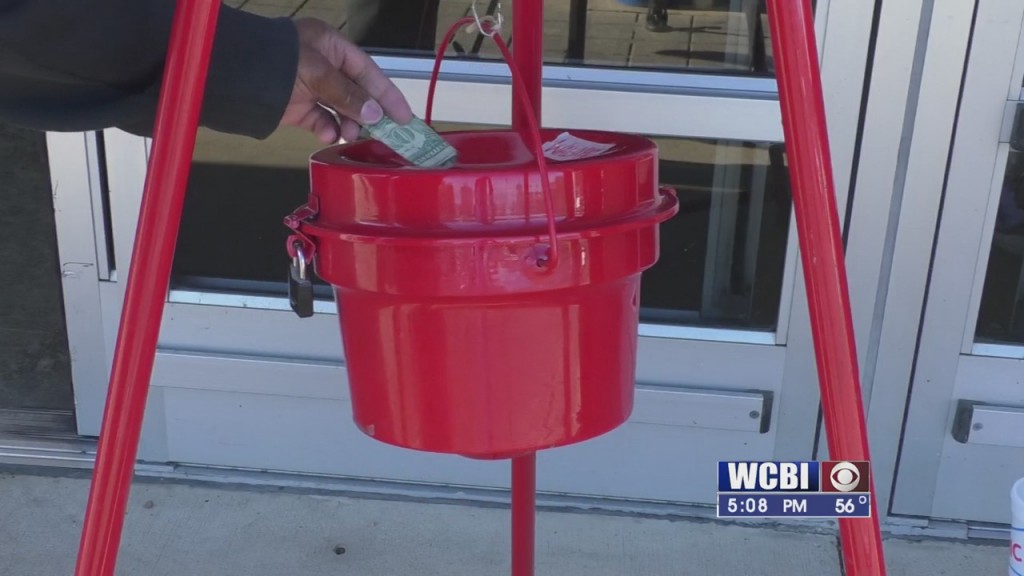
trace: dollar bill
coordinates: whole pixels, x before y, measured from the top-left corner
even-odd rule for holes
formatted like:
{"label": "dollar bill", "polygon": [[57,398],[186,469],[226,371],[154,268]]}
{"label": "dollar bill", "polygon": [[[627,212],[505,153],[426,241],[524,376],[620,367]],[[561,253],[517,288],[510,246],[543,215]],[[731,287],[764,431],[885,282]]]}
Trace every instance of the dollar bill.
{"label": "dollar bill", "polygon": [[375,124],[364,127],[366,132],[371,137],[383,143],[405,159],[416,166],[433,168],[450,166],[455,163],[457,154],[455,149],[421,119],[414,117],[410,123],[403,126],[386,116]]}

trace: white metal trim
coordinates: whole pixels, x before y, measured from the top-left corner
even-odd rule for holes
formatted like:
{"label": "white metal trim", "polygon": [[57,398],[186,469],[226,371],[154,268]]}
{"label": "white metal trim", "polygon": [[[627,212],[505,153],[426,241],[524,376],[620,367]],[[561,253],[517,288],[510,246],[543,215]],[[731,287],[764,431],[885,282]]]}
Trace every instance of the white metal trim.
{"label": "white metal trim", "polygon": [[939,204],[941,178],[948,154],[970,28],[972,5],[956,0],[882,2],[861,154],[848,250],[864,255],[859,258],[849,258],[852,306],[862,323],[856,325],[874,474],[880,515],[888,516],[890,493],[898,465],[904,408],[906,404],[929,269],[929,263]]}
{"label": "white metal trim", "polygon": [[[541,75],[546,86],[585,88],[601,87],[636,92],[649,92],[653,90],[676,93],[703,94],[709,95],[716,93],[730,97],[742,96],[774,99],[777,95],[777,84],[774,79],[722,74],[697,74],[685,70],[675,71],[657,71],[601,68],[581,66],[561,66],[545,65]],[[510,81],[507,65],[502,62],[447,59],[442,64],[438,82],[455,81],[506,83]],[[433,67],[433,59],[386,56],[372,56],[375,61],[391,78],[428,79]]]}
{"label": "white metal trim", "polygon": [[[165,305],[159,344],[162,349],[182,349],[229,355],[248,355],[264,357],[285,357],[296,360],[339,362],[343,359],[342,343],[336,315],[327,313],[301,319],[290,310],[271,310],[240,307],[213,306],[170,302]],[[100,284],[100,294],[105,307],[117,307],[123,299],[123,285],[106,282]],[[107,339],[116,339],[119,317],[104,318]]]}
{"label": "white metal trim", "polygon": [[970,420],[962,424],[966,436],[965,443],[1014,448],[1024,448],[1024,408],[1013,406],[1007,406],[980,404],[975,404],[970,411]]}
{"label": "white metal trim", "polygon": [[[735,343],[765,345],[775,345],[775,336],[773,332],[760,332],[735,329],[713,328],[696,326],[641,323],[638,332],[638,336],[687,340],[717,341],[725,343]],[[209,292],[197,290],[176,289],[170,291],[168,301],[177,304],[197,305],[279,311],[291,313],[290,305],[287,298],[237,293]],[[314,301],[314,313],[326,315],[338,315],[336,305],[333,301],[318,300]]]}
{"label": "white metal trim", "polygon": [[[110,202],[111,228],[113,232],[115,257],[114,269],[120,271],[119,278],[126,278],[132,252],[142,193],[146,177],[148,154],[148,139],[133,135],[117,129],[104,130],[105,151],[108,167],[116,167],[116,169],[107,169]],[[115,314],[120,315],[120,310]]]}
{"label": "white metal trim", "polygon": [[[1007,86],[1015,61],[1007,56],[1018,46],[1024,7],[1018,0],[991,0],[975,4],[953,0],[936,1],[934,23],[941,27],[960,21],[960,29],[975,21],[966,73],[955,63],[961,60],[943,53],[965,42],[964,32],[943,34],[940,27],[932,30],[928,57],[934,59],[941,85],[922,86],[922,94],[934,96],[964,82],[942,209],[942,219],[934,248],[936,257],[929,274],[924,264],[931,261],[934,224],[919,221],[937,210],[935,187],[922,185],[949,150],[945,145],[926,159],[923,151],[942,143],[930,137],[914,138],[922,162],[915,168],[923,179],[908,183],[900,232],[902,238],[893,263],[893,288],[887,308],[887,324],[892,313],[893,323],[885,329],[880,347],[893,365],[878,371],[889,382],[903,382],[914,367],[914,391],[906,414],[904,438],[899,450],[899,473],[892,497],[892,513],[931,516],[944,505],[936,500],[940,471],[950,441],[951,404],[960,367],[967,313],[977,270],[986,266],[977,262],[990,194],[977,195],[976,190],[989,190],[998,164],[996,158]],[[918,336],[917,296],[909,303],[899,297],[923,293],[927,282],[928,298],[920,328],[920,343],[912,341],[908,335]],[[901,410],[879,404],[877,425],[887,427],[881,420],[899,422]],[[919,349],[916,366],[891,356],[898,353],[910,358],[909,350]],[[888,399],[894,405],[903,406],[905,393]],[[928,125],[946,120],[928,117]],[[916,314],[906,319],[908,309]]]}
{"label": "white metal trim", "polygon": [[794,211],[791,207],[789,216],[790,222],[790,227],[787,240],[787,251],[784,266],[777,324],[774,339],[775,345],[784,346],[789,344],[790,326],[794,318],[793,303],[801,298],[798,293],[804,290],[802,283],[803,279],[800,275],[802,271],[800,259],[799,241]]}
{"label": "white metal trim", "polygon": [[[288,299],[284,297],[266,296],[255,294],[218,292],[183,289],[171,289],[168,295],[168,302],[173,303],[236,308],[242,308],[292,312]],[[336,315],[337,311],[335,302],[317,299],[314,303],[314,313]]]}
{"label": "white metal trim", "polygon": [[650,324],[642,323],[639,327],[639,336],[644,337],[663,338],[685,340],[694,340],[716,342],[761,345],[775,345],[775,332],[762,332],[734,329],[713,328],[696,326]]}
{"label": "white metal trim", "polygon": [[1024,359],[1024,346],[1004,344],[973,343],[969,353],[973,356],[1014,359]]}
{"label": "white metal trim", "polygon": [[988,273],[988,266],[995,229],[995,225],[1005,174],[1005,170],[1009,155],[1010,144],[1000,143],[995,154],[995,166],[988,192],[988,203],[976,258],[974,262],[973,275],[973,282],[970,292],[966,321],[963,327],[963,338],[960,351],[966,354],[971,352],[975,339],[978,319],[985,281]]}
{"label": "white metal trim", "polygon": [[109,280],[113,266],[108,254],[107,245],[111,239],[107,238],[105,223],[106,217],[103,207],[101,195],[103,195],[101,173],[106,167],[101,165],[99,146],[96,134],[88,133],[85,138],[87,165],[89,176],[89,187],[91,191],[91,206],[98,278],[102,280]]}
{"label": "white metal trim", "polygon": [[1015,405],[1024,404],[1024,397],[1020,392],[1020,378],[1024,370],[1024,358],[1011,357],[981,356],[961,355],[959,362],[953,396],[955,400],[968,399],[998,404],[1010,404]]}
{"label": "white metal trim", "polygon": [[[351,401],[347,375],[343,363],[299,361],[286,358],[252,357],[169,350],[159,350],[152,383],[153,387],[220,391],[277,396],[281,395],[347,402]],[[757,390],[721,390],[658,386],[639,384],[635,387],[636,405],[629,422],[642,424],[719,429],[760,434],[763,422],[772,415],[763,413],[766,403],[766,392]],[[227,364],[232,366],[231,378],[210,378],[212,374]],[[288,386],[283,388],[278,380],[265,378],[268,373],[288,374]]]}
{"label": "white metal trim", "polygon": [[764,414],[766,403],[766,394],[759,391],[705,390],[678,388],[650,388],[638,387],[636,391],[637,403],[629,421],[636,423],[669,426],[702,428],[761,434],[769,414]]}
{"label": "white metal trim", "polygon": [[1014,68],[1008,83],[1007,98],[1010,100],[1024,100],[1024,59],[1018,55],[1024,54],[1024,26],[1019,36],[1016,54],[1019,56],[1015,58]]}
{"label": "white metal trim", "polygon": [[[862,384],[866,404],[870,405],[874,376],[874,356],[878,351],[878,322],[887,298],[887,282],[898,223],[902,215],[901,197],[906,195],[905,185],[910,144],[915,136],[916,108],[920,104],[926,56],[925,49],[928,45],[928,11],[922,1],[883,3],[867,107],[852,218],[853,227],[848,234],[847,251],[870,255],[866,258],[847,258],[852,308],[860,321],[855,324],[858,360],[863,367]],[[950,43],[951,52],[955,52],[957,47]]]}
{"label": "white metal trim", "polygon": [[[319,361],[300,360],[262,356],[258,357],[161,349],[157,354],[152,383],[152,387],[208,390],[277,396],[285,396],[331,400],[350,401],[347,373],[343,363]],[[288,386],[281,386],[281,381],[267,377],[267,373],[288,374]],[[232,376],[225,378],[210,376],[224,370],[228,366]]]}
{"label": "white metal trim", "polygon": [[47,133],[47,146],[61,276],[64,310],[71,363],[72,382],[78,416],[77,425],[81,434],[98,434],[109,369],[103,327],[104,312],[99,291],[99,277],[94,215],[98,180],[95,154],[90,155],[90,140],[94,136],[87,133]]}

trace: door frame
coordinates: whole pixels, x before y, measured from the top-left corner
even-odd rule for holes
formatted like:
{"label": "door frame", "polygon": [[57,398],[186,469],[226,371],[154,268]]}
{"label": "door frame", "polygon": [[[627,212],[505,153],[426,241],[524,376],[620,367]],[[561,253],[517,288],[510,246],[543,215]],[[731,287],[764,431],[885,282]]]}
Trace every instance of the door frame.
{"label": "door frame", "polygon": [[[890,379],[906,373],[912,393],[905,407],[903,439],[897,451],[898,465],[891,501],[891,513],[910,516],[968,519],[949,501],[939,507],[936,496],[945,466],[976,468],[963,454],[952,456],[959,449],[951,434],[956,408],[953,400],[972,385],[964,379],[972,373],[977,379],[986,378],[993,386],[984,392],[975,388],[973,393],[999,398],[1008,395],[1011,389],[997,375],[1024,368],[1021,359],[982,359],[973,345],[980,293],[987,267],[995,209],[1003,177],[1008,139],[1007,111],[1021,96],[1021,40],[1024,6],[1013,0],[987,0],[962,6],[952,8],[973,13],[973,19],[961,18],[954,35],[940,36],[942,42],[928,48],[937,54],[950,44],[961,46],[958,66],[936,64],[934,84],[921,91],[925,95],[938,84],[957,87],[958,100],[952,114],[928,116],[933,123],[939,117],[951,136],[937,141],[922,140],[912,146],[911,156],[949,157],[944,174],[929,168],[926,162],[910,166],[904,198],[905,238],[896,242],[892,282],[899,297],[889,299],[881,349],[885,359],[900,367],[880,366],[879,373]],[[1013,473],[1010,466],[993,471],[993,480]],[[949,22],[933,19],[933,35]],[[980,493],[992,493],[985,482],[979,478]],[[914,360],[898,362],[892,357],[900,353]],[[990,366],[985,376],[980,375],[981,362]],[[973,23],[973,30],[963,25],[965,20]]]}
{"label": "door frame", "polygon": [[[973,5],[959,0],[904,0],[881,3],[877,26],[875,53],[883,56],[873,58],[850,216],[851,226],[847,236],[847,261],[858,352],[879,514],[892,522],[919,525],[928,522],[898,517],[891,508],[892,491],[896,476],[925,298],[941,197],[936,191],[943,188],[973,16]],[[817,458],[829,457],[824,437]]]}

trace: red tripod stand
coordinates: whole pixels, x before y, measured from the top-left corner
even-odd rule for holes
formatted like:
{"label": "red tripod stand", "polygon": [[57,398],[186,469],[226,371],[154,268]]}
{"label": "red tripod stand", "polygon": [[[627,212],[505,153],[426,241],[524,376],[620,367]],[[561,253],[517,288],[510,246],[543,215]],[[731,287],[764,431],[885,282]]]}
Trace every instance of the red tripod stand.
{"label": "red tripod stand", "polygon": [[[174,20],[149,169],[145,186],[93,479],[76,570],[76,576],[113,576],[169,279],[220,2],[216,0],[179,0]],[[830,457],[846,460],[869,460],[869,454],[832,174],[812,15],[809,0],[767,0],[802,260],[810,311]],[[515,1],[515,59],[536,114],[540,118],[543,11],[541,0]],[[533,574],[535,460],[530,456],[513,461],[513,575]],[[885,572],[880,531],[872,496],[872,518],[839,520],[845,571],[850,576],[883,576]],[[512,117],[515,127],[525,124],[524,111],[517,107]]]}

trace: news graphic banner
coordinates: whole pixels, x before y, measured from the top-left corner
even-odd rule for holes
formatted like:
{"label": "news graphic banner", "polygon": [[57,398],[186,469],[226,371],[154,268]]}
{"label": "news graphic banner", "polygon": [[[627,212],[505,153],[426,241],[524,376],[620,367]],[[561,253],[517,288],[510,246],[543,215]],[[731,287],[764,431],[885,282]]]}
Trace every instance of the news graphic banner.
{"label": "news graphic banner", "polygon": [[871,513],[869,463],[858,461],[720,461],[718,471],[717,514],[719,518],[869,518]]}

